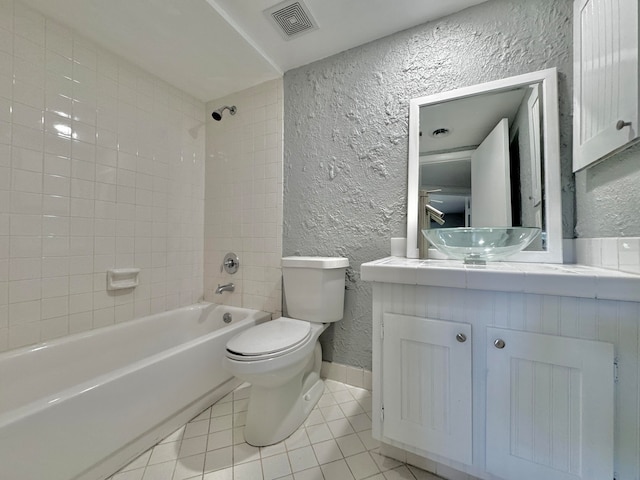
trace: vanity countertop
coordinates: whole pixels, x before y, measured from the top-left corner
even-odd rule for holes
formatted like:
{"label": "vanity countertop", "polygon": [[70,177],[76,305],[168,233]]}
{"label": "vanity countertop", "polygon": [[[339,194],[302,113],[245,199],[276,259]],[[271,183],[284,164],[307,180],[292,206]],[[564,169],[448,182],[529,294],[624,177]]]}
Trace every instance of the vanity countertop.
{"label": "vanity countertop", "polygon": [[640,302],[640,275],[575,264],[552,264],[501,262],[489,262],[485,265],[467,265],[458,260],[431,260],[410,259],[399,257],[388,257],[361,264],[361,278],[366,281],[386,283],[392,283],[511,292]]}

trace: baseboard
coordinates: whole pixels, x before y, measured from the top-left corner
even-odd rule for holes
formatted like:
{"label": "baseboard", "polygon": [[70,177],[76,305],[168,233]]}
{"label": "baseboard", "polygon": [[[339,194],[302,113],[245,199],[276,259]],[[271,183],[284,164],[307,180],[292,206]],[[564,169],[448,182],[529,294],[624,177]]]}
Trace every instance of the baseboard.
{"label": "baseboard", "polygon": [[370,391],[372,390],[372,375],[371,371],[356,367],[354,367],[337,363],[323,361],[321,369],[321,378],[333,380],[356,387],[363,388]]}

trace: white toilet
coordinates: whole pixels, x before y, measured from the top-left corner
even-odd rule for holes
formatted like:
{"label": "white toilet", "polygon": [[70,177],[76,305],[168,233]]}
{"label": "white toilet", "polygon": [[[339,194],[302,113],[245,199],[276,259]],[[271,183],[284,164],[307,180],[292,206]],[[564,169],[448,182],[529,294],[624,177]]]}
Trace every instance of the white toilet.
{"label": "white toilet", "polygon": [[292,318],[282,317],[253,327],[232,338],[226,345],[226,367],[235,376],[252,384],[244,433],[246,442],[255,446],[264,446],[276,443],[288,437],[303,423],[323,393],[324,384],[320,378],[320,371],[322,359],[319,335],[332,323],[342,319],[344,307],[345,274],[348,258],[320,257],[298,257],[282,258],[285,299],[288,313]]}

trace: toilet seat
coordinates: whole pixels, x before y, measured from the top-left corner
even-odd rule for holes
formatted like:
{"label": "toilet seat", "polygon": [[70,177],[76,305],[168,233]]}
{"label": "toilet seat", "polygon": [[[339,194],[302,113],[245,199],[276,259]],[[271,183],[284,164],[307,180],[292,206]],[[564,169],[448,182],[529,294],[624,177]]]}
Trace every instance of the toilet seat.
{"label": "toilet seat", "polygon": [[232,338],[227,344],[227,357],[237,361],[252,361],[263,360],[278,357],[290,353],[306,343],[312,335],[311,323],[286,317],[282,317],[253,327]]}

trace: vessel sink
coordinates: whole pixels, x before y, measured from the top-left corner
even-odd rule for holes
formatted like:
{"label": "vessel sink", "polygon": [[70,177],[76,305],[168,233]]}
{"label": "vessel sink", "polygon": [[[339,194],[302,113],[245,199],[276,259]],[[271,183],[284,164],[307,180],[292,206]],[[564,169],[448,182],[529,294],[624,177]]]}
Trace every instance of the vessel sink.
{"label": "vessel sink", "polygon": [[464,260],[465,263],[476,264],[484,264],[488,261],[501,260],[526,248],[536,237],[541,232],[541,228],[523,227],[462,227],[458,228],[428,229],[421,230],[423,234],[432,245],[441,252],[451,258]]}

